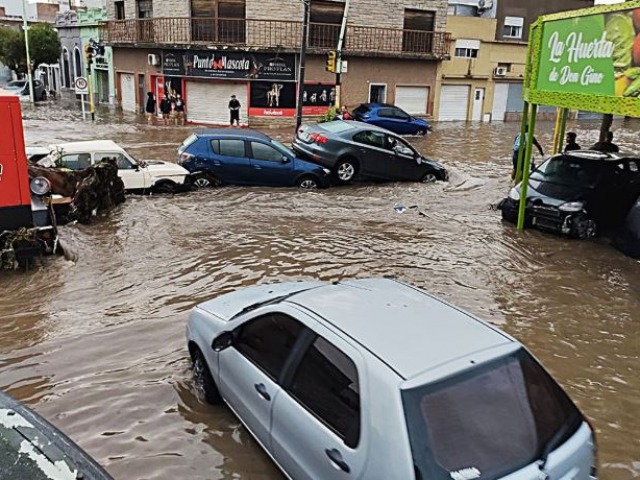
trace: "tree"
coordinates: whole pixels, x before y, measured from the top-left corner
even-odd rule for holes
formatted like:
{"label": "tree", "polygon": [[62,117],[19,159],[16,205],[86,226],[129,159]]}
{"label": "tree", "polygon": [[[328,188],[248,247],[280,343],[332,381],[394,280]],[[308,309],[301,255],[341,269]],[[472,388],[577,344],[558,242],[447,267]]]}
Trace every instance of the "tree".
{"label": "tree", "polygon": [[[56,32],[50,24],[37,24],[30,27],[29,32],[29,51],[32,63],[35,68],[43,63],[57,63],[60,57],[61,51],[61,44]],[[7,27],[0,27],[0,62],[19,73],[25,73],[27,69],[26,60],[26,52],[23,32]]]}

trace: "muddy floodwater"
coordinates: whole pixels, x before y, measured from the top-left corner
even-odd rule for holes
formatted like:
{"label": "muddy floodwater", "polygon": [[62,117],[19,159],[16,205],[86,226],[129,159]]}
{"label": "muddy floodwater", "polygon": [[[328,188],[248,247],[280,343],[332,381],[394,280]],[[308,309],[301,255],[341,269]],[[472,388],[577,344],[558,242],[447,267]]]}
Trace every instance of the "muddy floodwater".
{"label": "muddy floodwater", "polygon": [[[116,479],[283,479],[280,473],[227,408],[207,406],[196,397],[183,333],[189,309],[208,298],[249,285],[295,280],[393,277],[415,284],[506,330],[528,346],[570,394],[597,429],[602,479],[628,480],[640,477],[640,264],[611,248],[606,241],[570,241],[533,231],[519,234],[489,207],[508,193],[511,147],[517,124],[437,124],[432,136],[409,139],[427,155],[442,160],[452,173],[449,183],[359,185],[312,192],[293,189],[225,188],[173,196],[131,197],[114,212],[88,226],[64,226],[61,236],[80,254],[76,264],[57,257],[28,272],[0,272],[0,388],[27,403],[61,429],[100,462]],[[28,144],[100,138],[115,139],[138,158],[176,160],[176,146],[189,134],[191,127],[148,127],[133,116],[101,114],[95,124],[81,121],[79,113],[50,105],[24,111]],[[616,121],[614,126],[620,147],[638,153],[639,124]],[[596,123],[571,123],[580,143],[586,146],[596,142]],[[541,123],[537,139],[550,151],[553,123]],[[290,139],[290,131],[271,132],[282,141]],[[409,207],[403,215],[395,212],[396,205]]]}

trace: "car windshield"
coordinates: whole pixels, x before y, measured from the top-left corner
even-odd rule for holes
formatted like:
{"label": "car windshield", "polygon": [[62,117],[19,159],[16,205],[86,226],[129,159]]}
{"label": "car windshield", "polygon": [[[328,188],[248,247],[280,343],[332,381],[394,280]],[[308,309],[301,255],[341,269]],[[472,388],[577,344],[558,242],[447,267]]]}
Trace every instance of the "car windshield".
{"label": "car windshield", "polygon": [[353,110],[353,114],[356,115],[363,115],[369,112],[370,111],[369,107],[363,104]]}
{"label": "car windshield", "polygon": [[183,152],[191,145],[198,140],[198,136],[194,134],[192,134],[184,140],[178,149],[179,152]]}
{"label": "car windshield", "polygon": [[281,143],[277,141],[272,139],[271,144],[278,150],[282,153],[288,156],[295,156],[291,149],[287,148],[286,146]]}
{"label": "car windshield", "polygon": [[486,480],[501,478],[534,462],[563,443],[576,431],[583,421],[582,416],[564,392],[523,348],[515,353],[481,366],[442,382],[402,391],[402,395],[417,479],[449,480],[459,478],[479,478]]}
{"label": "car windshield", "polygon": [[127,150],[123,148],[123,150],[127,153],[128,157],[128,158],[134,166],[138,165],[144,167],[146,166],[146,162],[138,160]]}
{"label": "car windshield", "polygon": [[569,186],[587,187],[591,188],[597,183],[603,170],[602,164],[596,161],[567,156],[558,156],[549,159],[537,168],[529,177],[533,180]]}

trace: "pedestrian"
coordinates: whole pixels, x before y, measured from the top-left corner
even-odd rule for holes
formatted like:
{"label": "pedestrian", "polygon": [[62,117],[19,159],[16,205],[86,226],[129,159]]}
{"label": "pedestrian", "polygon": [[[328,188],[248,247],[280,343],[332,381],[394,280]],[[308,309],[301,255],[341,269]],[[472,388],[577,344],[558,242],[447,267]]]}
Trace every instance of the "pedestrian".
{"label": "pedestrian", "polygon": [[176,97],[175,103],[176,121],[176,125],[184,125],[185,121],[185,117],[186,107],[185,101],[181,98],[181,94],[178,93]]}
{"label": "pedestrian", "polygon": [[160,103],[160,112],[161,110],[163,120],[165,125],[168,125],[169,123],[170,116],[171,112],[171,103],[169,99],[166,94],[165,94],[163,98]]}
{"label": "pedestrian", "polygon": [[154,119],[156,112],[156,100],[152,92],[147,92],[147,100],[145,108],[148,124],[154,124]]}
{"label": "pedestrian", "polygon": [[566,141],[565,152],[580,150],[581,150],[581,146],[580,145],[576,143],[577,135],[577,134],[573,132],[569,132],[566,136]]}
{"label": "pedestrian", "polygon": [[592,150],[608,153],[615,153],[619,152],[619,147],[615,144],[613,142],[614,135],[611,131],[607,131],[605,137],[605,141],[601,142],[597,142],[592,148]]}
{"label": "pedestrian", "polygon": [[[521,147],[526,146],[527,138],[526,132],[524,136],[524,141],[521,141],[521,135],[519,134],[516,136],[513,147],[513,155],[512,159],[513,167],[511,179],[515,179],[516,174],[517,170],[519,153]],[[533,140],[533,144],[537,147],[539,152],[542,157],[544,157],[544,152],[534,135]],[[528,126],[524,129],[528,131]]]}
{"label": "pedestrian", "polygon": [[231,95],[231,99],[229,102],[228,106],[230,113],[230,125],[233,126],[234,120],[239,127],[240,113],[241,103],[237,100],[235,95]]}

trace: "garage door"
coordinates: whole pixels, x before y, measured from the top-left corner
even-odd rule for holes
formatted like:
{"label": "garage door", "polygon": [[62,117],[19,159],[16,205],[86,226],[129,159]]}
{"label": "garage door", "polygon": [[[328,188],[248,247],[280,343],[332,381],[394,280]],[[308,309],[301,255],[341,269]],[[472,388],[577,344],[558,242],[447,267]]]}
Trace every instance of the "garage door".
{"label": "garage door", "polygon": [[126,74],[124,73],[120,75],[121,106],[123,110],[131,112],[137,112],[137,107],[135,95],[135,82],[133,74]]}
{"label": "garage door", "polygon": [[504,121],[507,107],[507,103],[509,91],[509,83],[496,83],[495,86],[494,95],[494,99],[492,111],[492,121]]}
{"label": "garage door", "polygon": [[186,84],[186,94],[187,116],[189,121],[198,123],[219,124],[223,124],[228,125],[230,117],[228,107],[231,95],[235,95],[241,104],[240,119],[240,125],[247,125],[248,120],[247,109],[247,87],[246,83],[237,83],[231,82],[221,83],[188,81]]}
{"label": "garage door", "polygon": [[470,86],[466,85],[443,85],[441,91],[439,113],[439,121],[466,121],[468,108],[469,98]]}
{"label": "garage door", "polygon": [[406,111],[408,113],[418,115],[424,115],[427,113],[427,109],[429,94],[429,87],[403,86],[396,87],[395,101],[395,105]]}

